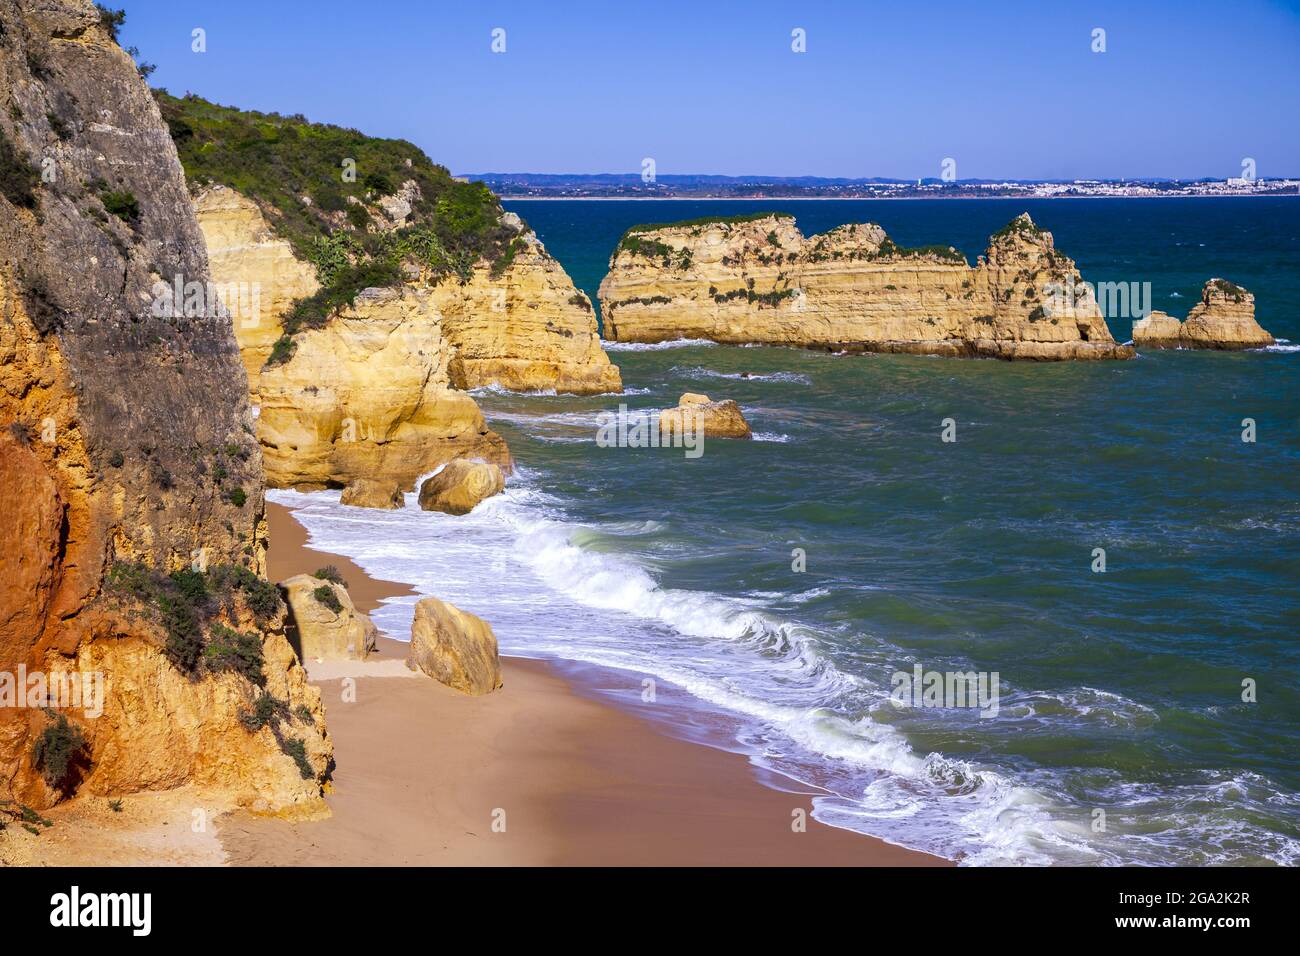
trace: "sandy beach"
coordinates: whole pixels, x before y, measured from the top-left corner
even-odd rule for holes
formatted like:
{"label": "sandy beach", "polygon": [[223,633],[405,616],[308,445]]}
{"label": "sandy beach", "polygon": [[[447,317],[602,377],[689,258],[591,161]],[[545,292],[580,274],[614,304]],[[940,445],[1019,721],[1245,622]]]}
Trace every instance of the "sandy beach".
{"label": "sandy beach", "polygon": [[[219,836],[232,865],[943,865],[947,861],[820,824],[808,815],[812,793],[783,793],[760,783],[746,758],[670,737],[653,724],[588,696],[547,663],[517,659],[503,659],[504,689],[479,699],[462,695],[421,676],[368,676],[377,673],[395,675],[406,645],[381,638],[379,659],[312,673],[323,693],[337,761],[327,821],[297,823],[239,815],[222,820]],[[268,502],[271,542],[268,571],[273,580],[331,564],[341,568],[357,606],[369,610],[385,597],[410,591],[402,585],[371,579],[347,559],[306,548],[306,533],[286,508]],[[639,684],[639,675],[602,673],[603,683]],[[673,688],[659,691],[659,705],[672,706]],[[344,700],[349,676],[356,678],[354,700]],[[806,817],[802,832],[792,824]]]}

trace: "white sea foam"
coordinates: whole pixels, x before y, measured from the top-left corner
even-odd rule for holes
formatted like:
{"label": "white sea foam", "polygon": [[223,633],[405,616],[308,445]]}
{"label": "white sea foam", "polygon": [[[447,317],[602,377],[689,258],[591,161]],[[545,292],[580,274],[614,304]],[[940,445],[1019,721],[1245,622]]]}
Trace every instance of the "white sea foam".
{"label": "white sea foam", "polygon": [[[803,604],[831,593],[823,586],[791,594],[754,590],[741,597],[667,587],[634,555],[664,524],[636,519],[595,526],[567,522],[561,502],[539,489],[533,474],[521,465],[506,490],[461,518],[421,511],[412,493],[403,511],[378,511],[341,507],[336,492],[269,491],[267,498],[295,508],[315,547],[349,556],[373,576],[410,583],[422,595],[435,595],[490,620],[505,654],[565,659],[655,678],[676,685],[705,707],[735,720],[736,737],[757,764],[820,788],[813,812],[818,819],[975,864],[1042,862],[1121,862],[1134,857],[1120,837],[1100,839],[1047,772],[1021,779],[938,754],[917,753],[899,729],[885,689],[839,668],[823,650],[825,635],[770,608]],[[1035,724],[1049,711],[1100,727],[1139,728],[1156,719],[1147,709],[1119,695],[1084,687],[1053,694],[1008,690],[1009,719]],[[371,616],[393,638],[407,640],[417,595],[387,599]],[[1277,860],[1298,858],[1297,847],[1282,839],[1261,852]],[[1150,860],[1168,860],[1169,846],[1152,845]],[[1266,799],[1267,785],[1255,782],[1252,799]],[[1118,780],[1112,799],[1125,797]]]}
{"label": "white sea foam", "polygon": [[607,351],[657,351],[667,349],[694,347],[715,347],[718,343],[705,339],[689,339],[683,338],[654,343],[625,342],[606,340],[602,340],[602,347]]}

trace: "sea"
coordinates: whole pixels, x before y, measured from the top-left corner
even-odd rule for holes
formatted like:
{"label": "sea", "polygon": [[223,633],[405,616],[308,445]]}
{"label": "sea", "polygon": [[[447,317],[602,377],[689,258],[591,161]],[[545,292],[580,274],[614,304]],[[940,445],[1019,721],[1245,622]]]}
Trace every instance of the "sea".
{"label": "sea", "polygon": [[[647,345],[606,343],[624,378],[624,394],[586,397],[476,391],[489,424],[506,438],[518,465],[505,491],[462,518],[408,508],[390,513],[340,507],[337,492],[271,492],[307,526],[313,546],[349,555],[374,576],[406,582],[489,620],[505,654],[549,660],[586,680],[589,692],[655,720],[666,732],[745,756],[768,785],[811,793],[817,820],[972,865],[1296,865],[1300,854],[1300,197],[1065,200],[509,201],[593,301],[619,237],[631,224],[775,210],[792,213],[805,236],[851,222],[879,222],[900,245],[953,244],[973,262],[993,232],[1027,210],[1093,282],[1150,283],[1148,306],[1184,318],[1207,278],[1226,277],[1256,294],[1258,319],[1279,344],[1251,352],[1142,351],[1134,361],[1037,364],[897,355],[855,355],[686,341]],[[755,432],[753,441],[707,441],[699,458],[673,448],[598,447],[602,412],[668,407],[687,390],[739,401]],[[377,626],[398,639],[408,638],[415,597],[398,597],[372,613]],[[1107,317],[1117,341],[1130,339],[1131,318]],[[983,706],[956,691],[978,675]]]}

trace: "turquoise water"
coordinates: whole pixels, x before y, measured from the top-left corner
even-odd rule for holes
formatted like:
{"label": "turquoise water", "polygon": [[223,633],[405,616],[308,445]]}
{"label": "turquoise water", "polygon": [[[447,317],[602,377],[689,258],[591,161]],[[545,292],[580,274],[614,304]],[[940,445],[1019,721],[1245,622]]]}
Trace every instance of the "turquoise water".
{"label": "turquoise water", "polygon": [[[350,553],[371,571],[411,582],[488,618],[508,653],[597,663],[627,676],[622,693],[634,705],[645,674],[665,685],[661,718],[819,790],[818,818],[970,863],[1300,863],[1300,510],[1299,353],[1286,344],[1251,354],[1145,353],[1132,362],[1034,365],[903,356],[842,357],[796,350],[715,346],[615,347],[627,395],[586,398],[480,393],[479,402],[522,466],[507,492],[461,519],[417,511],[365,514],[337,507],[337,492],[280,496],[300,511],[316,543]],[[973,258],[994,230],[1026,207],[1093,281],[1151,281],[1155,306],[1184,316],[1207,277],[1224,275],[1256,292],[1260,322],[1280,337],[1300,341],[1300,200],[1114,201],[1037,202],[557,202],[512,204],[593,299],[616,239],[628,224],[777,207],[795,213],[805,234],[850,221],[878,221],[901,243],[952,242]],[[634,408],[662,408],[690,389],[742,404],[759,441],[706,443],[704,456],[688,461],[680,450],[595,447],[598,413],[623,402]],[[963,707],[898,707],[888,699],[895,673],[923,670],[998,672],[1000,692],[996,717]],[[375,615],[395,635],[408,633],[412,602],[398,599]],[[1243,444],[1241,420],[1254,418],[1259,440]],[[957,442],[940,441],[942,419],[955,419]],[[1242,701],[1243,679],[1256,682],[1257,702]],[[806,571],[791,570],[794,548],[806,552]],[[1106,572],[1093,572],[1095,548],[1105,549]]]}

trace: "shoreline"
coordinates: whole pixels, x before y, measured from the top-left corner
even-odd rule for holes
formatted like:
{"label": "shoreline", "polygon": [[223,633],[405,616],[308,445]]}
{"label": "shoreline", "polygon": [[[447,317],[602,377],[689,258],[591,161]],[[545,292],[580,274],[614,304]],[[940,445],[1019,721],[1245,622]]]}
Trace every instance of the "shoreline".
{"label": "shoreline", "polygon": [[[657,724],[607,703],[598,694],[612,684],[640,685],[638,676],[503,656],[504,689],[483,697],[467,697],[422,676],[397,677],[393,668],[405,654],[405,644],[382,636],[378,658],[317,669],[312,681],[321,687],[337,764],[329,802],[332,818],[316,822],[291,822],[239,813],[222,819],[219,837],[231,865],[753,865],[886,866],[952,865],[950,861],[816,821],[809,810],[816,791],[782,779],[783,790],[765,785],[745,756],[669,736]],[[358,608],[411,590],[407,586],[371,578],[347,558],[307,547],[307,534],[287,507],[268,501],[268,571],[275,580],[332,563],[342,570]],[[683,691],[663,686],[658,694],[665,705]],[[355,681],[354,701],[343,699],[348,678]],[[802,815],[803,833],[792,825]]]}

